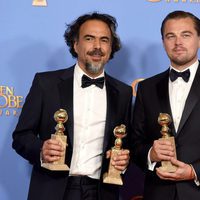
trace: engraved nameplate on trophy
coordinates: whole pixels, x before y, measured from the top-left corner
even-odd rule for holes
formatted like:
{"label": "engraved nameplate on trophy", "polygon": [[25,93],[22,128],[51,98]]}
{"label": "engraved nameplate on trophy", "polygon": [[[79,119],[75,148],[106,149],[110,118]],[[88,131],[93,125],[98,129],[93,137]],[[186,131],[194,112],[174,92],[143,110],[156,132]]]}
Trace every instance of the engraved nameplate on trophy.
{"label": "engraved nameplate on trophy", "polygon": [[35,6],[47,6],[47,1],[45,0],[33,0],[32,5]]}
{"label": "engraved nameplate on trophy", "polygon": [[[160,133],[161,131],[162,136],[163,137],[158,140],[166,140],[170,141],[174,149],[175,156],[174,156],[176,159],[176,151],[175,140],[173,136],[170,136],[170,130],[168,126],[171,122],[172,120],[169,114],[165,113],[160,113],[158,118],[158,122],[162,127]],[[160,169],[163,171],[168,172],[175,172],[177,168],[175,165],[174,165],[169,161],[161,161],[161,165]]]}
{"label": "engraved nameplate on trophy", "polygon": [[118,154],[121,150],[122,144],[122,137],[123,139],[126,135],[126,126],[122,124],[119,126],[115,127],[114,131],[113,132],[115,137],[116,137],[115,141],[115,145],[111,150],[111,154],[109,166],[108,172],[104,173],[103,178],[103,182],[106,183],[119,185],[123,185],[122,179],[121,176],[121,171],[117,170],[111,163],[112,158]]}
{"label": "engraved nameplate on trophy", "polygon": [[66,147],[68,146],[67,141],[67,136],[65,135],[64,134],[65,129],[63,123],[65,123],[67,121],[68,117],[67,112],[63,109],[59,109],[59,110],[55,112],[54,116],[55,122],[56,120],[57,124],[55,128],[56,131],[54,135],[53,133],[51,136],[51,139],[55,139],[60,141],[61,142],[63,147],[64,147],[64,153],[58,161],[55,161],[51,163],[42,163],[42,165],[41,166],[47,169],[54,171],[68,171],[69,169],[69,168],[65,163],[65,157]]}

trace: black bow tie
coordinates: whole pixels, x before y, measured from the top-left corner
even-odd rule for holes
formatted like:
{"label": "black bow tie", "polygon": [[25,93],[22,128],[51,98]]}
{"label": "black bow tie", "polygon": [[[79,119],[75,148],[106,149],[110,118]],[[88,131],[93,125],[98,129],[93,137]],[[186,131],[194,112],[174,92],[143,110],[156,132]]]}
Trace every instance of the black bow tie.
{"label": "black bow tie", "polygon": [[82,78],[82,83],[81,87],[84,88],[89,86],[93,84],[102,89],[104,84],[104,77],[99,78],[95,79],[92,79],[85,75],[83,75]]}
{"label": "black bow tie", "polygon": [[190,75],[190,71],[188,68],[186,71],[182,72],[178,72],[173,69],[171,69],[169,75],[170,79],[172,82],[176,80],[178,77],[182,77],[182,79],[186,82],[190,81],[189,80]]}

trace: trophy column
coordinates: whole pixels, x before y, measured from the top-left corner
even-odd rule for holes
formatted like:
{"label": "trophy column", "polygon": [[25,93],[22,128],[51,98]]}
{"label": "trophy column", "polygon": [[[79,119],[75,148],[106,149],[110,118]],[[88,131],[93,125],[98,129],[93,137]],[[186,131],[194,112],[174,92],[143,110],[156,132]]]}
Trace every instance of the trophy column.
{"label": "trophy column", "polygon": [[[173,136],[170,136],[170,130],[168,126],[171,122],[172,121],[170,115],[166,113],[160,113],[158,118],[158,122],[162,127],[160,133],[161,131],[162,136],[163,137],[158,140],[166,140],[170,141],[174,149],[175,153],[175,159],[176,157],[176,151],[175,140]],[[175,165],[174,165],[169,161],[161,161],[161,165],[160,169],[163,171],[168,172],[175,172],[177,168]]]}
{"label": "trophy column", "polygon": [[122,137],[123,139],[126,135],[126,126],[122,124],[122,125],[115,127],[114,132],[113,130],[114,135],[116,138],[115,142],[115,146],[111,148],[111,156],[110,160],[108,173],[105,173],[103,176],[103,182],[106,183],[112,184],[123,185],[122,179],[120,173],[121,175],[121,171],[118,170],[114,168],[114,167],[111,163],[112,158],[118,154],[121,150],[122,144]]}
{"label": "trophy column", "polygon": [[65,129],[63,125],[67,120],[68,118],[67,112],[63,109],[59,109],[59,110],[55,112],[54,117],[54,118],[57,123],[56,128],[55,126],[56,133],[51,135],[51,139],[55,139],[60,141],[62,144],[64,148],[64,155],[57,161],[55,161],[51,163],[42,163],[42,165],[41,166],[47,169],[54,171],[68,171],[69,169],[69,168],[65,163],[65,158],[66,146],[68,146],[67,141],[67,136],[65,135],[64,134]]}

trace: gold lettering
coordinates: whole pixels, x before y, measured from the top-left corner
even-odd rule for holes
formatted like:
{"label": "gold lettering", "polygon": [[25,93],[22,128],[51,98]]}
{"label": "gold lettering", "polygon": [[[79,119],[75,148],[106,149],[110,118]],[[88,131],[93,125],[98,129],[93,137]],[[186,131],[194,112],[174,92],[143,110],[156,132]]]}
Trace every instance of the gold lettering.
{"label": "gold lettering", "polygon": [[147,0],[150,2],[160,2],[162,0]]}
{"label": "gold lettering", "polygon": [[184,3],[188,1],[186,0],[167,0],[165,1],[169,3],[170,2],[176,2],[174,3],[183,2]]}
{"label": "gold lettering", "polygon": [[32,5],[35,6],[47,6],[47,1],[45,0],[33,0]]}
{"label": "gold lettering", "polygon": [[13,110],[13,116],[17,116],[17,111],[15,110]]}
{"label": "gold lettering", "polygon": [[7,97],[5,95],[1,94],[0,95],[0,108],[5,108],[7,106],[8,102],[7,101]]}
{"label": "gold lettering", "polygon": [[132,82],[133,96],[136,96],[137,91],[136,93],[137,89],[136,88],[138,83],[140,83],[138,82],[145,80],[142,78],[138,78],[140,79],[137,79]]}
{"label": "gold lettering", "polygon": [[10,87],[10,88],[7,86],[0,86],[0,94],[10,95],[14,95],[14,91],[13,87]]}
{"label": "gold lettering", "polygon": [[14,95],[14,91],[13,87],[8,88],[10,87],[6,87],[6,95]]}
{"label": "gold lettering", "polygon": [[8,110],[6,110],[5,114],[6,116],[10,116],[10,111]]}
{"label": "gold lettering", "polygon": [[17,103],[16,108],[22,108],[23,96],[16,96],[16,105]]}
{"label": "gold lettering", "polygon": [[8,101],[8,107],[11,108],[22,108],[22,101],[23,97],[21,96],[16,96],[10,95],[6,98],[8,99],[7,103]]}
{"label": "gold lettering", "polygon": [[5,94],[5,90],[6,92],[5,87],[5,86],[0,86],[0,94]]}
{"label": "gold lettering", "polygon": [[8,98],[8,107],[11,108],[15,108],[17,104],[16,103],[16,97],[12,95],[8,95],[7,100]]}

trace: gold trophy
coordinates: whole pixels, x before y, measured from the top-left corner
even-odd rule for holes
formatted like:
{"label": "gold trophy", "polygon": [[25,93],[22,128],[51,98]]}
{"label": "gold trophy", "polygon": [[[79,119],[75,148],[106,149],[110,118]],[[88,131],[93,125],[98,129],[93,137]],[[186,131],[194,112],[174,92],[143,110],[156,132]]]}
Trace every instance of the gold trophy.
{"label": "gold trophy", "polygon": [[122,137],[123,139],[126,135],[126,126],[122,124],[119,126],[115,127],[114,131],[113,132],[115,137],[116,137],[115,141],[115,145],[111,150],[111,156],[110,160],[108,173],[104,173],[103,178],[103,182],[106,183],[119,185],[123,185],[122,179],[120,173],[121,175],[121,171],[118,170],[114,168],[114,167],[111,163],[112,158],[118,154],[121,150],[122,144]]}
{"label": "gold trophy", "polygon": [[62,157],[57,161],[55,161],[51,163],[42,163],[42,165],[41,166],[47,169],[54,171],[68,171],[69,169],[69,168],[65,163],[65,156],[66,146],[68,146],[67,141],[67,136],[65,135],[64,134],[65,129],[63,125],[67,120],[68,118],[67,112],[63,109],[59,109],[59,110],[55,112],[54,117],[54,118],[57,123],[56,128],[55,126],[56,133],[51,135],[51,139],[55,139],[60,141],[62,144],[64,148],[64,153]]}
{"label": "gold trophy", "polygon": [[[165,113],[160,113],[158,118],[158,122],[162,127],[160,133],[161,131],[162,136],[163,137],[158,140],[163,140],[167,141],[166,140],[170,141],[174,149],[175,153],[175,159],[176,157],[176,152],[175,141],[173,136],[170,136],[170,130],[168,126],[171,122],[172,120],[169,114]],[[175,172],[177,168],[175,165],[174,165],[169,161],[161,161],[161,165],[160,169],[163,171],[168,172]]]}

